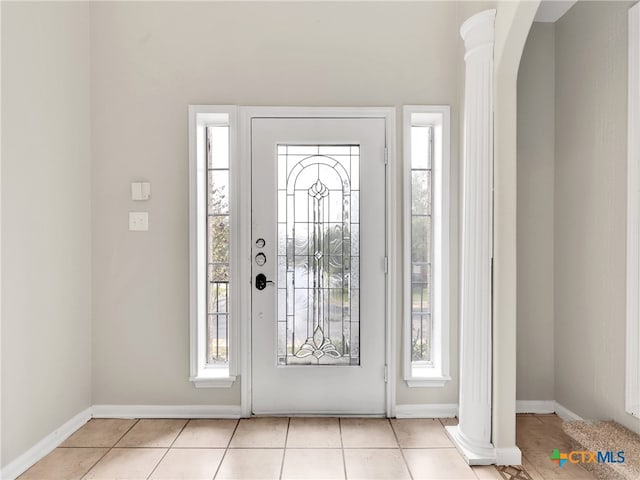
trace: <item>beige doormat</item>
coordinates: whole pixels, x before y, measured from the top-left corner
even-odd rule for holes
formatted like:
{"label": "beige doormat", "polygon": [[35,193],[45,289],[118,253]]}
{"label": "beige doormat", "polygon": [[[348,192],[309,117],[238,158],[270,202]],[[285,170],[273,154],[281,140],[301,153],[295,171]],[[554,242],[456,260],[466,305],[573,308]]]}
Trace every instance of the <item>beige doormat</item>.
{"label": "beige doormat", "polygon": [[[572,421],[563,423],[563,429],[572,441],[574,451],[602,452],[598,462],[591,461],[581,462],[581,465],[599,478],[605,480],[640,480],[640,436],[613,421],[599,422]],[[624,462],[620,462],[619,452],[623,452]]]}

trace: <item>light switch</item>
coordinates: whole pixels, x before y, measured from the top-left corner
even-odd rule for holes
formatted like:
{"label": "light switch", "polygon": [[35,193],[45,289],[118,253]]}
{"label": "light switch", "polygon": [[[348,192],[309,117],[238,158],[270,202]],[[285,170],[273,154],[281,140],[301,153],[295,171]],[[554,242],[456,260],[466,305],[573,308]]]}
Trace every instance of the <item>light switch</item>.
{"label": "light switch", "polygon": [[150,182],[131,182],[131,199],[135,201],[142,201],[150,199]]}
{"label": "light switch", "polygon": [[148,212],[129,212],[129,231],[149,231],[148,216]]}

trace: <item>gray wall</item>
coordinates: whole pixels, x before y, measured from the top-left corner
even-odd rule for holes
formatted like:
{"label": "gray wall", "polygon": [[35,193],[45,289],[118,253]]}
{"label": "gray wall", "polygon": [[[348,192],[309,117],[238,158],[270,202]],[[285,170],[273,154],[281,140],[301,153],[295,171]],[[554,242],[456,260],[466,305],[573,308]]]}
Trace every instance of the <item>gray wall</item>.
{"label": "gray wall", "polygon": [[554,240],[555,312],[555,381],[556,401],[585,418],[610,418],[640,432],[640,423],[624,412],[625,374],[625,336],[626,164],[627,92],[627,11],[632,2],[579,2],[556,25],[556,117]]}
{"label": "gray wall", "polygon": [[[91,6],[93,205],[93,404],[238,404],[239,389],[195,389],[188,381],[188,293],[187,104],[296,105],[368,105],[449,104],[452,108],[452,205],[457,205],[458,148],[461,40],[458,36],[460,4],[443,2],[415,3],[191,3],[103,2]],[[398,404],[457,402],[457,296],[452,294],[451,369],[454,380],[442,389],[408,389],[402,380],[398,380]],[[151,212],[149,233],[127,232],[127,211],[138,207],[129,200],[129,182],[141,178],[152,182],[152,199],[143,207]],[[457,248],[452,248],[452,292],[457,292]],[[457,211],[453,214],[452,241],[457,242]]]}
{"label": "gray wall", "polygon": [[518,79],[518,132],[517,265],[517,375],[516,398],[520,400],[554,400],[554,250],[553,246],[554,226],[554,148],[555,126],[554,122],[555,100],[555,25],[547,23],[534,23],[527,40],[521,61]]}
{"label": "gray wall", "polygon": [[6,465],[62,424],[91,405],[90,309],[91,227],[90,220],[89,9],[87,4],[73,3],[39,4],[2,2],[2,327],[2,464]]}

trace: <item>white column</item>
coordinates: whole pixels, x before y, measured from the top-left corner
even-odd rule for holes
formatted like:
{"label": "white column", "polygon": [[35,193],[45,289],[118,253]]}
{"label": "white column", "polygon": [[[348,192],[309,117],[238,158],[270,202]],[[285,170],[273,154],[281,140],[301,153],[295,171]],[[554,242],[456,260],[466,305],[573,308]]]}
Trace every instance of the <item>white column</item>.
{"label": "white column", "polygon": [[491,442],[492,307],[491,284],[492,233],[493,121],[493,59],[494,29],[496,9],[481,12],[468,19],[461,27],[460,32],[465,44],[465,70],[462,227],[461,261],[460,362],[459,423],[456,427],[447,427],[447,433],[470,465],[493,464],[496,460],[495,450]]}

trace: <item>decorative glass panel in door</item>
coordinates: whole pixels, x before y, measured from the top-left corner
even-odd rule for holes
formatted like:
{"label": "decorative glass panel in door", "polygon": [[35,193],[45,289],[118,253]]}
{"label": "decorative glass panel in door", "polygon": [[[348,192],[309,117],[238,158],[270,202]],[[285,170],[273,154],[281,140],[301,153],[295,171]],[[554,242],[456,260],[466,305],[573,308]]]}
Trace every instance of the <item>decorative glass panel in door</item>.
{"label": "decorative glass panel in door", "polygon": [[251,358],[251,401],[253,414],[382,415],[385,411],[385,164],[384,159],[386,124],[385,118],[264,118],[251,119],[251,229],[252,233]]}
{"label": "decorative glass panel in door", "polygon": [[325,146],[278,145],[278,305],[277,310],[278,332],[278,365],[359,365],[359,157],[360,149],[358,145]]}

